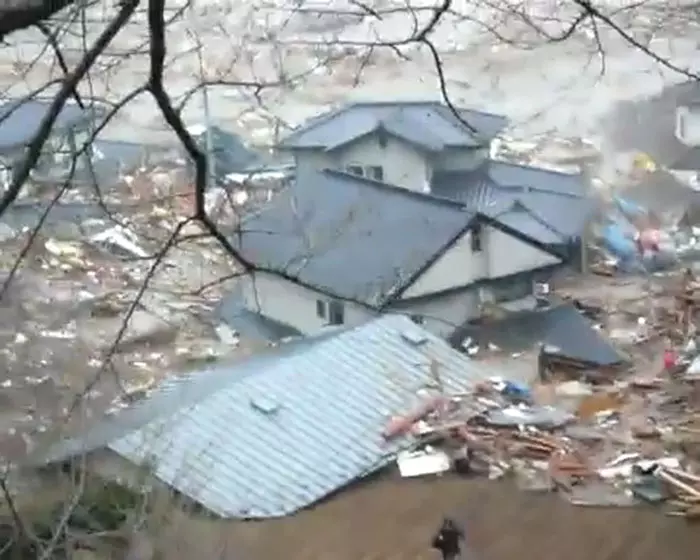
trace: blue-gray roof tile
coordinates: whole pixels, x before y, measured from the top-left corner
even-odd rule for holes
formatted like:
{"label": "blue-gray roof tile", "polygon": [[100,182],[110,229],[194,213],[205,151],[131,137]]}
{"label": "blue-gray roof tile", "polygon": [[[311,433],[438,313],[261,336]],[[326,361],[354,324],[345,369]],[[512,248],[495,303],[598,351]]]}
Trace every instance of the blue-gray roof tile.
{"label": "blue-gray roof tile", "polygon": [[498,161],[490,160],[474,171],[435,172],[431,186],[431,193],[435,196],[464,203],[467,207],[497,220],[499,216],[510,210],[516,202],[528,210],[531,215],[565,239],[579,237],[594,206],[586,196],[585,185],[580,175],[562,173]]}
{"label": "blue-gray roof tile", "polygon": [[466,109],[457,109],[458,116],[448,107],[438,102],[378,102],[374,103],[352,103],[309,120],[286,138],[282,143],[282,147],[290,149],[310,148],[327,149],[340,146],[382,128],[388,133],[409,143],[429,151],[441,150],[445,147],[471,147],[484,146],[508,125],[508,121],[504,116]]}
{"label": "blue-gray roof tile", "polygon": [[460,204],[335,171],[307,172],[274,200],[271,206],[245,220],[231,240],[246,258],[261,268],[276,273],[337,297],[360,302],[379,308],[407,285],[468,228],[475,215]]}
{"label": "blue-gray roof tile", "polygon": [[[28,145],[39,130],[43,118],[47,115],[50,106],[50,101],[34,99],[35,100],[18,100],[5,102],[0,107],[0,150],[7,150]],[[54,121],[52,130],[58,132],[67,130],[81,124],[90,119],[92,111],[86,111],[74,104],[67,103]]]}
{"label": "blue-gray roof tile", "polygon": [[[404,413],[419,402],[418,393],[440,383],[447,391],[463,391],[497,372],[482,367],[403,316],[386,315],[364,325],[282,345],[276,351],[227,366],[218,366],[172,382],[132,410],[125,411],[105,441],[114,451],[136,464],[148,463],[158,478],[221,517],[258,519],[284,516],[310,505],[350,483],[385,466],[400,449],[412,443],[410,436],[386,443],[381,434],[391,416]],[[62,454],[81,449],[63,447]]]}

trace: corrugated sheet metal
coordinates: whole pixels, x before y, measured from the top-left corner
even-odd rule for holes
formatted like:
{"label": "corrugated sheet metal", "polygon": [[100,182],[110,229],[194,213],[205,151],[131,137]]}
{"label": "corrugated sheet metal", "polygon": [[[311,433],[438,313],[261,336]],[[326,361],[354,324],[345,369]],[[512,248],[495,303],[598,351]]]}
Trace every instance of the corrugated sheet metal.
{"label": "corrugated sheet metal", "polygon": [[387,315],[354,329],[337,331],[317,339],[308,339],[286,345],[281,354],[258,357],[227,367],[192,374],[182,395],[200,393],[197,402],[184,409],[171,396],[141,404],[142,410],[155,408],[157,412],[147,424],[108,444],[113,450],[137,464],[149,460],[157,477],[219,516],[227,518],[266,518],[286,515],[310,505],[347,484],[384,466],[407,440],[387,445],[380,434],[390,416],[405,412],[417,403],[417,391],[436,383],[431,373],[431,364],[437,364],[440,381],[449,390],[462,390],[496,372],[485,370],[403,316]]}
{"label": "corrugated sheet metal", "polygon": [[309,172],[297,178],[294,184],[278,196],[271,205],[244,222],[242,229],[230,238],[248,260],[265,269],[272,270],[322,291],[373,306],[380,306],[408,282],[459,235],[472,221],[475,214],[452,202],[338,172],[326,170]]}
{"label": "corrugated sheet metal", "polygon": [[[337,145],[340,139],[359,138],[378,123],[385,120],[390,123],[394,132],[406,133],[413,143],[432,149],[439,145],[473,147],[483,145],[485,140],[490,140],[506,127],[508,122],[504,116],[466,109],[459,109],[460,117],[468,122],[472,128],[465,126],[449,108],[438,102],[378,102],[376,103],[353,103],[312,119],[300,127],[282,142],[282,146],[288,148],[324,148]],[[404,120],[407,126],[401,125]]]}

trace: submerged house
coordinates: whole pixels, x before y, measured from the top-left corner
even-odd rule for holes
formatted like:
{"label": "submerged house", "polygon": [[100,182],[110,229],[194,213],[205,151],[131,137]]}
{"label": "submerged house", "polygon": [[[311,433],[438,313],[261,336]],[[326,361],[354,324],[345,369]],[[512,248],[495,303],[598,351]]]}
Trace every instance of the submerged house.
{"label": "submerged house", "polygon": [[328,325],[357,325],[379,314],[394,312],[407,315],[433,332],[446,337],[466,321],[480,315],[485,305],[498,305],[510,310],[534,307],[533,284],[549,275],[563,260],[550,245],[514,227],[506,220],[473,210],[462,203],[335,170],[305,170],[298,173],[294,183],[274,199],[269,206],[244,219],[230,240],[248,262],[255,264],[256,272],[241,280],[234,295],[246,311],[293,328],[306,335],[316,333]]}
{"label": "submerged house", "polygon": [[300,175],[309,170],[336,169],[435,197],[458,201],[474,211],[495,218],[543,244],[557,247],[559,254],[576,255],[575,248],[584,234],[592,206],[587,197],[586,182],[582,175],[564,173],[490,159],[491,143],[508,125],[508,119],[502,116],[468,109],[452,109],[438,102],[367,102],[349,104],[306,122],[283,141],[280,147],[293,155]]}
{"label": "submerged house", "polygon": [[165,381],[153,394],[118,415],[93,424],[84,435],[51,445],[38,452],[31,462],[40,465],[63,463],[76,456],[92,472],[127,483],[137,483],[145,465],[154,478],[222,518],[260,519],[284,516],[314,503],[349,484],[386,466],[398,451],[416,442],[410,434],[387,441],[382,434],[393,416],[414,408],[432,393],[466,391],[493,375],[492,371],[454,350],[445,342],[401,316],[388,315],[353,329],[342,329],[287,343],[244,360],[216,365]]}

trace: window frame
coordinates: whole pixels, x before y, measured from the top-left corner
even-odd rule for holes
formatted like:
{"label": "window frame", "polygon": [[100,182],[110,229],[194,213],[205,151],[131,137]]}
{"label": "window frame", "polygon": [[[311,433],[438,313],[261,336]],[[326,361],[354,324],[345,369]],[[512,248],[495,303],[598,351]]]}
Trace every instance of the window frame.
{"label": "window frame", "polygon": [[471,251],[474,253],[479,253],[483,251],[482,227],[481,224],[475,224],[471,231],[470,239],[471,243]]}
{"label": "window frame", "polygon": [[326,319],[328,315],[328,306],[326,301],[317,298],[316,303],[316,316],[322,319]]}
{"label": "window frame", "polygon": [[329,325],[341,325],[345,324],[345,313],[344,302],[337,300],[329,300],[327,307],[327,319]]}
{"label": "window frame", "polygon": [[[367,166],[365,172],[365,176],[373,180],[380,182],[384,182],[384,170],[382,165],[378,165]],[[380,171],[377,175],[376,171]]]}
{"label": "window frame", "polygon": [[351,164],[353,165],[347,165],[345,168],[346,172],[349,174],[361,177],[364,177],[365,170],[363,166],[361,165],[355,164]]}

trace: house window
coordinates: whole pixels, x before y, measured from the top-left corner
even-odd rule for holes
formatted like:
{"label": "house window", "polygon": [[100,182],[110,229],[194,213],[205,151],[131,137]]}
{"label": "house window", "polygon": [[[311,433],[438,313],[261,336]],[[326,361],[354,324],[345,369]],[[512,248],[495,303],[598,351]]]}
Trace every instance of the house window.
{"label": "house window", "polygon": [[327,306],[325,301],[321,300],[317,300],[316,303],[316,313],[319,318],[321,318],[325,319],[327,316]]}
{"label": "house window", "polygon": [[384,177],[383,168],[382,166],[369,166],[366,170],[366,176],[373,179],[377,181],[383,181]]}
{"label": "house window", "polygon": [[415,314],[410,316],[411,322],[412,320],[415,324],[420,325],[424,324],[424,316]]}
{"label": "house window", "polygon": [[471,250],[476,253],[482,251],[482,228],[480,224],[478,224],[472,229],[471,236]]}
{"label": "house window", "polygon": [[345,168],[348,173],[360,176],[364,176],[364,170],[362,166],[358,165],[350,165]]}
{"label": "house window", "polygon": [[330,325],[340,325],[344,323],[344,306],[342,302],[338,301],[331,301],[328,305],[328,321]]}

